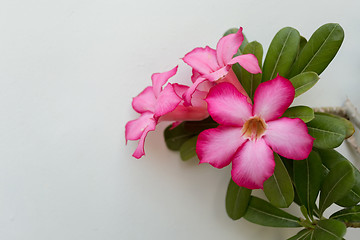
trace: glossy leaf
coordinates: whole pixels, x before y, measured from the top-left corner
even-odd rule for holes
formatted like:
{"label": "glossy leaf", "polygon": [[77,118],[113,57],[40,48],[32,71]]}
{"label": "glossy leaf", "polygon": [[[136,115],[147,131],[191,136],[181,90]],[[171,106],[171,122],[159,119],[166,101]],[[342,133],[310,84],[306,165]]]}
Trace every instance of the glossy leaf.
{"label": "glossy leaf", "polygon": [[295,29],[290,27],[285,27],[278,32],[273,39],[269,47],[269,49],[265,58],[263,70],[262,82],[275,78],[278,74],[284,77],[287,75],[297,55],[299,47],[300,41],[300,36],[299,32]]}
{"label": "glossy leaf", "polygon": [[286,239],[289,240],[303,240],[307,239],[308,236],[310,236],[312,231],[308,229],[303,229],[294,236],[290,238]]}
{"label": "glossy leaf", "polygon": [[289,79],[293,85],[295,89],[295,97],[297,97],[310,89],[318,82],[319,78],[319,76],[314,72],[304,72],[302,73],[297,75]]}
{"label": "glossy leaf", "polygon": [[294,118],[299,118],[305,122],[306,123],[310,121],[314,118],[314,112],[312,108],[305,106],[295,106],[287,109],[283,115],[283,117]]}
{"label": "glossy leaf", "polygon": [[182,145],[189,139],[196,135],[192,132],[188,131],[184,128],[184,123],[181,123],[181,124],[174,128],[172,128],[172,125],[169,126],[164,130],[164,134],[165,142],[167,146],[170,150],[179,150]]}
{"label": "glossy leaf", "polygon": [[294,191],[291,179],[288,173],[286,168],[278,155],[274,152],[274,159],[276,164],[275,167],[274,174],[264,182],[263,189],[266,196],[272,205],[276,207],[282,208],[286,208],[290,206],[294,199]]}
{"label": "glossy leaf", "polygon": [[349,190],[353,187],[355,181],[354,172],[353,168],[351,164],[345,161],[336,164],[332,170],[331,168],[329,173],[324,180],[321,190],[319,205],[320,214],[322,214],[325,210],[327,208],[333,203],[339,200],[346,195]]}
{"label": "glossy leaf", "polygon": [[323,169],[321,160],[317,152],[312,151],[307,159],[304,160],[294,161],[293,166],[293,176],[295,188],[299,198],[302,204],[307,208],[309,215],[313,216],[313,210],[315,206],[315,202],[319,193],[323,179],[323,175],[321,174]]}
{"label": "glossy leaf", "polygon": [[184,142],[180,148],[180,156],[183,161],[186,161],[196,156],[196,145],[198,136],[195,136],[189,139],[185,142]]}
{"label": "glossy leaf", "polygon": [[[245,90],[251,99],[253,99],[253,96],[256,89],[259,84],[261,83],[262,75],[261,73],[257,74],[252,74],[248,72],[244,69],[242,69],[241,72],[241,81],[240,81]],[[252,54],[256,56],[259,64],[260,68],[262,67],[263,47],[262,46],[259,42],[255,41],[248,43],[245,48],[243,54]]]}
{"label": "glossy leaf", "polygon": [[325,219],[327,220],[322,220],[318,221],[316,226],[314,230],[313,236],[314,237],[310,239],[323,240],[341,240],[345,234],[346,232],[346,228],[345,224],[339,221],[332,219]]}
{"label": "glossy leaf", "polygon": [[251,195],[252,190],[242,187],[239,186],[231,179],[228,186],[226,197],[226,210],[229,217],[234,220],[240,219],[245,213],[247,209],[248,205]]}
{"label": "glossy leaf", "polygon": [[350,137],[354,134],[355,130],[354,125],[348,120],[347,119],[337,115],[328,114],[326,113],[322,113],[325,115],[329,115],[338,119],[339,120],[339,124],[341,124],[345,127],[346,131],[345,134],[345,138],[349,138]]}
{"label": "glossy leaf", "polygon": [[360,223],[360,205],[358,205],[351,208],[346,208],[332,214],[330,218],[334,219],[347,223]]}
{"label": "glossy leaf", "polygon": [[209,117],[209,118],[206,119],[201,121],[187,121],[180,124],[174,128],[170,125],[164,130],[164,134],[165,142],[167,146],[170,150],[174,150],[176,151],[180,150],[181,146],[188,140],[201,132],[206,129],[213,128],[218,126],[218,124]]}
{"label": "glossy leaf", "polygon": [[346,129],[342,122],[335,117],[331,115],[322,113],[314,113],[315,118],[313,120],[307,123],[308,129],[310,135],[315,138],[314,147],[319,148],[324,148],[326,149],[338,147],[344,140],[346,135]]}
{"label": "glossy leaf", "polygon": [[305,45],[300,54],[294,65],[294,66],[289,75],[291,77],[301,73],[311,71],[316,72],[319,76],[332,60],[335,56],[339,49],[343,41],[344,37],[344,32],[342,28],[339,24],[334,23],[330,23],[322,26],[314,32],[310,39]]}
{"label": "glossy leaf", "polygon": [[300,227],[298,222],[300,219],[274,206],[268,202],[262,199],[258,198],[252,195],[251,197],[248,208],[244,216],[245,219],[253,223],[265,226],[276,227]]}
{"label": "glossy leaf", "polygon": [[340,200],[336,201],[336,205],[337,204],[344,207],[350,207],[354,206],[358,203],[360,202],[360,173],[358,169],[347,159],[335,150],[331,149],[317,149],[316,151],[318,152],[321,158],[323,165],[328,169],[333,169],[339,162],[343,162],[344,161],[349,162],[352,166],[354,170],[355,179],[355,183],[351,190],[342,198]]}

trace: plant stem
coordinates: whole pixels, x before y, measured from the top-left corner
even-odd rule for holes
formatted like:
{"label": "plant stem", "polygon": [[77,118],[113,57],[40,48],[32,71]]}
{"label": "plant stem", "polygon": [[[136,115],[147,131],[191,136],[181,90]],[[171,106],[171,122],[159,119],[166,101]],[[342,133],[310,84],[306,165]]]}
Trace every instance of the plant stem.
{"label": "plant stem", "polygon": [[360,228],[360,222],[345,222],[346,227],[349,228],[347,227],[356,228]]}

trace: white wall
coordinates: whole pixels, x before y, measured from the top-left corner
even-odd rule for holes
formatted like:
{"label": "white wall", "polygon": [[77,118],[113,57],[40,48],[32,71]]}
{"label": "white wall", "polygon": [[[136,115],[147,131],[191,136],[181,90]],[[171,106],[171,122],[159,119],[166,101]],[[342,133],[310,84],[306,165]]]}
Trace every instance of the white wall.
{"label": "white wall", "polygon": [[[179,155],[166,149],[162,135],[165,124],[159,125],[157,131],[149,134],[146,144],[146,156],[139,160],[130,157],[136,146],[136,141],[125,146],[124,127],[127,121],[137,117],[131,106],[131,99],[149,84],[151,73],[165,71],[180,63],[181,70],[175,80],[189,83],[190,69],[178,59],[195,47],[209,45],[213,47],[226,29],[243,25],[247,38],[261,42],[266,50],[274,34],[284,26],[296,27],[307,39],[322,23],[337,22],[344,28],[346,36],[342,48],[327,70],[322,74],[320,82],[309,92],[298,98],[295,103],[313,106],[341,106],[347,96],[360,108],[360,27],[359,0],[325,1],[305,0],[301,1],[189,0],[176,1],[166,0],[145,1],[103,0],[0,0],[0,240],[57,240],[176,239],[284,239],[296,233],[298,229],[280,229],[261,227],[242,220],[234,222],[226,216],[224,200],[230,169],[215,169],[205,164],[198,166],[196,160],[181,162]],[[360,231],[348,230],[347,240],[359,239]],[[353,156],[344,145],[341,150],[347,156]]]}

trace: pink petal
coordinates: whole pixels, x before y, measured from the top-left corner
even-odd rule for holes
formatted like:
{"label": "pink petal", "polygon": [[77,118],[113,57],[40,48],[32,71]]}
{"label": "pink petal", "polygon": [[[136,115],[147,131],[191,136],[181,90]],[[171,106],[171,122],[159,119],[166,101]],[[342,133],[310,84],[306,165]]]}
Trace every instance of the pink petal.
{"label": "pink petal", "polygon": [[175,92],[173,86],[169,83],[164,89],[164,90],[160,92],[159,96],[158,96],[155,108],[155,112],[154,117],[157,118],[170,112],[173,111],[182,100]]}
{"label": "pink petal", "polygon": [[314,138],[308,134],[308,130],[306,125],[303,121],[299,119],[282,118],[274,121],[267,122],[267,129],[264,137],[263,137],[267,144],[276,152],[282,156],[291,159],[297,160],[301,160],[307,158],[310,153],[312,149]]}
{"label": "pink petal", "polygon": [[242,28],[240,28],[237,33],[227,35],[227,36],[221,38],[218,43],[217,46],[216,53],[218,62],[221,67],[226,66],[233,57],[237,52],[244,39],[242,32]]}
{"label": "pink petal", "polygon": [[256,57],[252,54],[243,54],[245,55],[241,55],[234,58],[227,64],[232,65],[238,63],[247,71],[253,74],[256,74],[261,73],[261,69],[258,63],[258,61]]}
{"label": "pink petal", "polygon": [[176,67],[172,69],[169,71],[162,73],[154,73],[151,78],[152,80],[153,90],[156,97],[158,97],[161,91],[162,87],[168,80],[170,78],[176,74],[177,70],[178,67],[176,65]]}
{"label": "pink petal", "polygon": [[256,189],[263,188],[263,183],[273,174],[275,165],[273,153],[269,146],[265,142],[263,139],[258,139],[255,141],[248,140],[237,152],[234,157],[232,164],[232,169],[231,173],[233,181],[240,186],[245,187],[251,189]]}
{"label": "pink petal", "polygon": [[232,84],[228,83],[220,83],[211,89],[205,101],[208,103],[208,110],[213,119],[217,122],[229,126],[242,126],[252,115],[252,106],[247,102],[247,98],[238,91]]}
{"label": "pink petal", "polygon": [[252,102],[250,98],[239,81],[232,69],[230,69],[227,75],[223,78],[215,82],[217,83],[226,82],[230,83],[235,86],[238,91],[242,94],[247,97],[247,101],[251,104],[252,104]]}
{"label": "pink petal", "polygon": [[226,67],[223,67],[211,73],[203,75],[203,77],[207,79],[212,82],[214,82],[224,77],[228,74],[229,70],[230,67],[228,66],[224,66]]}
{"label": "pink petal", "polygon": [[193,68],[196,71],[201,74],[208,74],[220,68],[216,58],[216,51],[208,46],[204,48],[196,48],[189,53],[184,56],[183,61]]}
{"label": "pink petal", "polygon": [[178,105],[174,110],[164,115],[159,118],[159,122],[162,121],[179,121],[177,122],[186,121],[197,121],[205,119],[209,116],[206,106],[205,107],[187,106],[182,105]]}
{"label": "pink petal", "polygon": [[266,121],[270,121],[279,118],[286,110],[291,104],[294,98],[295,94],[295,90],[293,86],[289,80],[278,75],[275,79],[262,83],[259,85],[254,94],[254,99],[253,114],[262,117]]}
{"label": "pink petal", "polygon": [[196,151],[201,163],[208,163],[217,168],[222,168],[228,165],[232,160],[233,156],[237,150],[237,149],[247,140],[241,137],[241,128],[220,126],[218,128],[209,129],[204,131],[199,134],[196,147]]}
{"label": "pink petal", "polygon": [[145,154],[144,149],[145,139],[149,131],[154,131],[156,127],[156,123],[155,120],[149,123],[149,124],[144,130],[142,134],[138,143],[138,145],[135,151],[132,156],[138,159],[142,157]]}
{"label": "pink petal", "polygon": [[153,114],[149,112],[144,112],[139,118],[128,122],[125,127],[125,134],[126,140],[136,140],[140,139],[141,136],[146,128],[154,122]]}
{"label": "pink petal", "polygon": [[200,77],[202,75],[194,69],[192,69],[192,74],[191,79],[193,83],[197,80],[196,79]]}
{"label": "pink petal", "polygon": [[156,100],[152,87],[147,87],[137,96],[133,98],[132,105],[133,108],[136,112],[141,113],[148,111],[153,112],[155,109]]}
{"label": "pink petal", "polygon": [[194,82],[192,86],[191,85],[183,95],[184,103],[185,106],[190,106],[191,104],[192,95],[193,95],[197,88],[199,84],[200,84],[207,80],[206,78],[200,77]]}

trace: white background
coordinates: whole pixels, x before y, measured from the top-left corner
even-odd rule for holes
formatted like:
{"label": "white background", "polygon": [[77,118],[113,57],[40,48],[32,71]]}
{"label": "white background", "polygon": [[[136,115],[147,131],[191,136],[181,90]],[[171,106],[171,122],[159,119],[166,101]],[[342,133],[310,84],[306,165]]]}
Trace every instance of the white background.
{"label": "white background", "polygon": [[[166,71],[179,64],[179,75],[172,80],[190,84],[190,69],[179,60],[195,47],[208,45],[214,47],[227,28],[243,26],[248,39],[260,41],[266,51],[272,38],[279,29],[286,26],[296,27],[307,39],[320,26],[329,22],[339,22],[344,29],[346,37],[339,53],[312,90],[296,99],[295,104],[305,104],[311,106],[341,106],[347,97],[360,108],[360,44],[360,1],[328,1],[305,0],[301,1],[189,0],[176,1],[164,0],[145,1],[103,0],[0,0],[0,240],[48,240],[183,239],[285,239],[296,233],[299,229],[280,229],[257,226],[244,220],[232,221],[226,215],[224,203],[225,194],[230,174],[230,168],[219,170],[206,165],[198,165],[196,159],[183,163],[177,153],[167,150],[161,133],[167,124],[159,125],[157,131],[149,134],[146,143],[146,156],[139,160],[131,157],[137,142],[131,142],[125,147],[124,128],[126,122],[139,116],[131,109],[131,99],[151,83],[151,73]],[[359,167],[359,159],[354,158],[347,146],[341,146],[341,152],[352,159]],[[348,230],[347,239],[358,239],[360,230]],[[294,207],[291,212],[298,214]]]}

